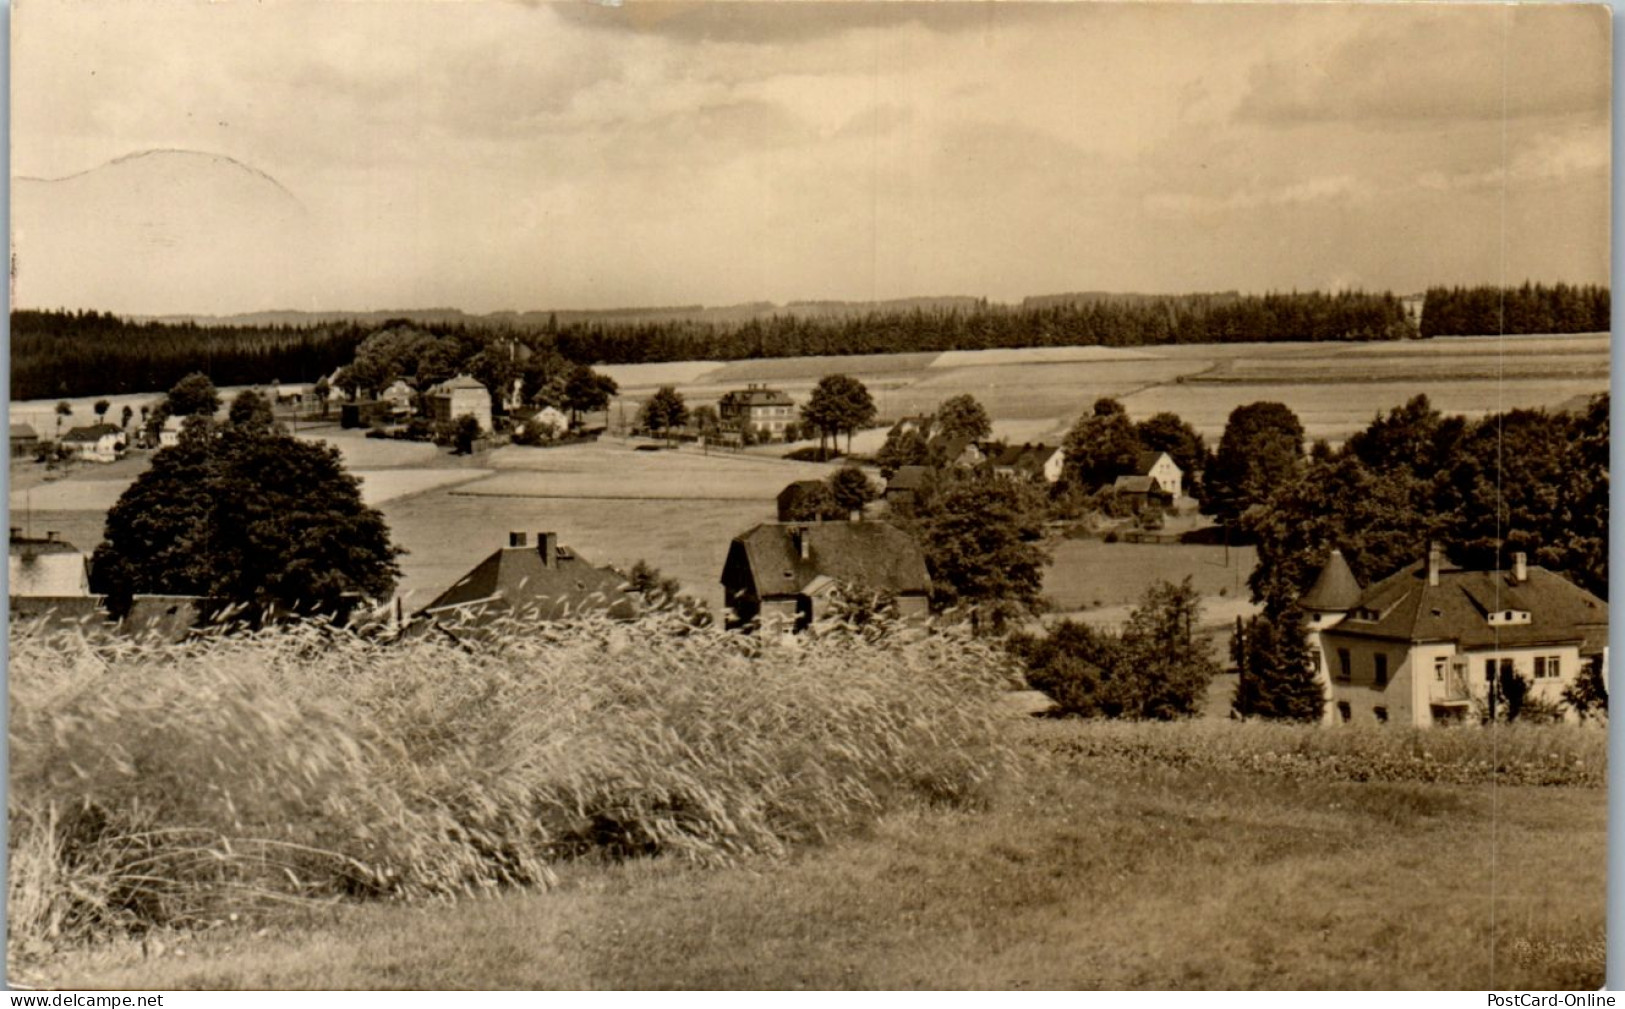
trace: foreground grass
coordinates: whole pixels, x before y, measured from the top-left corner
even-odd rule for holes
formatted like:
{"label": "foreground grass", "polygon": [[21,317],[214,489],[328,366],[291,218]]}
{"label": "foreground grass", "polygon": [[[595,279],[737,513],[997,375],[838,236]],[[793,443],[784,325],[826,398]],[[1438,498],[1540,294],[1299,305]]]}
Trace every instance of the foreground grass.
{"label": "foreground grass", "polygon": [[1031,766],[989,810],[914,807],[887,814],[866,833],[781,860],[752,859],[730,869],[700,869],[664,859],[569,867],[554,890],[418,908],[375,906],[343,910],[265,935],[234,927],[197,935],[147,958],[133,942],[81,951],[38,967],[37,981],[82,987],[503,988],[1173,988],[1589,988],[1601,984],[1606,794],[1600,787],[1347,781],[1175,762],[1121,760],[1114,744],[1056,747],[1057,735],[1091,736],[1107,726],[1011,718],[1009,733]]}

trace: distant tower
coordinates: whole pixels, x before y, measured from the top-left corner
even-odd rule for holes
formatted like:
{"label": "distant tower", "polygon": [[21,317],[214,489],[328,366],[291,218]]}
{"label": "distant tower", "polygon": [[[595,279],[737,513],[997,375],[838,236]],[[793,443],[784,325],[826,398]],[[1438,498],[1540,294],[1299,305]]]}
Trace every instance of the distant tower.
{"label": "distant tower", "polygon": [[1363,590],[1340,551],[1334,548],[1312,586],[1296,603],[1306,614],[1308,645],[1315,667],[1317,681],[1321,683],[1327,701],[1322,720],[1328,723],[1337,721],[1335,706],[1331,702],[1333,692],[1331,687],[1329,662],[1322,649],[1320,632],[1339,623],[1358,602]]}

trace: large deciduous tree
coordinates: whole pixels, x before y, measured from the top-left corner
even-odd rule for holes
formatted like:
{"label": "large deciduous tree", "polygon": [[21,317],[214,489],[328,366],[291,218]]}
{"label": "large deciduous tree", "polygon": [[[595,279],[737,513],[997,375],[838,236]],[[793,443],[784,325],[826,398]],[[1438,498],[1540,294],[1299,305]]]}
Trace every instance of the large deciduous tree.
{"label": "large deciduous tree", "polygon": [[1050,559],[1041,544],[1045,501],[1037,491],[1022,482],[990,478],[972,478],[957,482],[930,501],[928,508],[919,509],[914,529],[926,555],[938,604],[948,606],[963,604],[988,612],[996,621],[1013,609],[1036,609],[1040,603],[1043,573]]}
{"label": "large deciduous tree", "polygon": [[869,392],[862,382],[843,374],[827,375],[816,385],[801,412],[804,422],[820,431],[820,449],[824,447],[826,438],[846,433],[850,450],[852,432],[872,421],[876,415],[876,407]]}
{"label": "large deciduous tree", "polygon": [[154,454],[151,466],[124,493],[108,514],[104,537],[92,560],[97,591],[106,593],[114,613],[126,611],[134,593],[198,595],[218,605],[239,606],[251,621],[279,611],[310,614],[344,612],[357,597],[384,598],[399,577],[398,554],[381,513],[363,503],[358,481],[344,470],[339,451],[326,445],[301,441],[272,427],[252,422],[216,426],[201,417],[185,427],[179,444]]}
{"label": "large deciduous tree", "polygon": [[198,415],[213,416],[220,406],[220,398],[217,390],[208,377],[200,373],[192,373],[182,378],[168,393],[163,405],[168,416],[186,417]]}
{"label": "large deciduous tree", "polygon": [[683,398],[673,386],[662,386],[643,405],[640,410],[640,425],[649,431],[665,434],[685,424],[688,419],[688,410]]}
{"label": "large deciduous tree", "polygon": [[584,365],[578,365],[570,369],[563,388],[563,405],[569,412],[573,423],[579,423],[580,414],[607,410],[611,399],[619,390],[618,385],[613,378],[599,373]]}
{"label": "large deciduous tree", "polygon": [[1161,582],[1149,588],[1120,632],[1103,631],[1066,620],[1052,628],[1046,638],[1016,638],[1015,648],[1027,666],[1029,684],[1048,695],[1063,712],[1084,716],[1146,720],[1169,720],[1198,714],[1218,665],[1194,631],[1199,623],[1200,599],[1188,577],[1180,584]]}
{"label": "large deciduous tree", "polygon": [[1135,427],[1120,404],[1113,399],[1103,398],[1095,403],[1092,412],[1081,417],[1065,437],[1064,445],[1067,477],[1076,485],[1090,489],[1113,482],[1118,476],[1133,472],[1141,446]]}
{"label": "large deciduous tree", "polygon": [[1283,404],[1276,402],[1257,402],[1236,408],[1231,412],[1216,455],[1204,481],[1204,509],[1225,524],[1232,524],[1250,508],[1265,501],[1280,488],[1293,482],[1303,469],[1303,427],[1294,413]]}
{"label": "large deciduous tree", "polygon": [[991,422],[984,407],[971,394],[962,394],[950,398],[940,404],[934,418],[939,436],[950,439],[963,438],[978,442],[990,437],[992,430]]}

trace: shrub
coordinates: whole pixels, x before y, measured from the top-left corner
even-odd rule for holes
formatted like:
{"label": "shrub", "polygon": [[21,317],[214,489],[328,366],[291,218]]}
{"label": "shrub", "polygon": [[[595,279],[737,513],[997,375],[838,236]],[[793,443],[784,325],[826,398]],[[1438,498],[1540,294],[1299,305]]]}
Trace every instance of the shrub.
{"label": "shrub", "polygon": [[1163,581],[1149,588],[1121,632],[1104,631],[1064,620],[1043,639],[1019,638],[1013,642],[1013,650],[1026,662],[1030,686],[1048,695],[1063,713],[1094,717],[1167,720],[1197,714],[1218,666],[1192,631],[1198,624],[1200,603],[1188,577],[1178,586]]}
{"label": "shrub", "polygon": [[859,828],[889,807],[911,800],[974,802],[1001,761],[992,728],[1000,677],[994,655],[955,631],[867,635],[826,628],[786,645],[689,626],[673,613],[630,624],[514,622],[491,649],[474,651],[433,637],[387,645],[313,625],[164,646],[123,644],[95,651],[81,640],[15,630],[11,642],[10,930],[14,948],[155,925],[181,926],[339,897],[420,898],[550,882],[552,863],[574,856],[659,854],[708,864],[787,849]]}

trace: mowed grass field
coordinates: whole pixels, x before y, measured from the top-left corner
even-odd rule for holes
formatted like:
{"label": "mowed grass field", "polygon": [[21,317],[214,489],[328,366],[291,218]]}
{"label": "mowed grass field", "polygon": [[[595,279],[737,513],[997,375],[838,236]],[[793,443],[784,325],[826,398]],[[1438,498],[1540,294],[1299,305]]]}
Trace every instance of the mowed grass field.
{"label": "mowed grass field", "polygon": [[755,860],[730,869],[696,870],[660,860],[566,867],[559,888],[421,908],[368,906],[313,913],[264,931],[228,928],[142,948],[129,942],[78,952],[40,966],[30,982],[77,988],[357,988],[1434,989],[1583,990],[1602,984],[1606,833],[1606,789],[1304,780],[1275,774],[1129,761],[1075,752],[1066,743],[1109,727],[1012,715],[1007,730],[1021,767],[987,809],[909,808],[885,817],[867,835],[807,850],[785,861]]}

